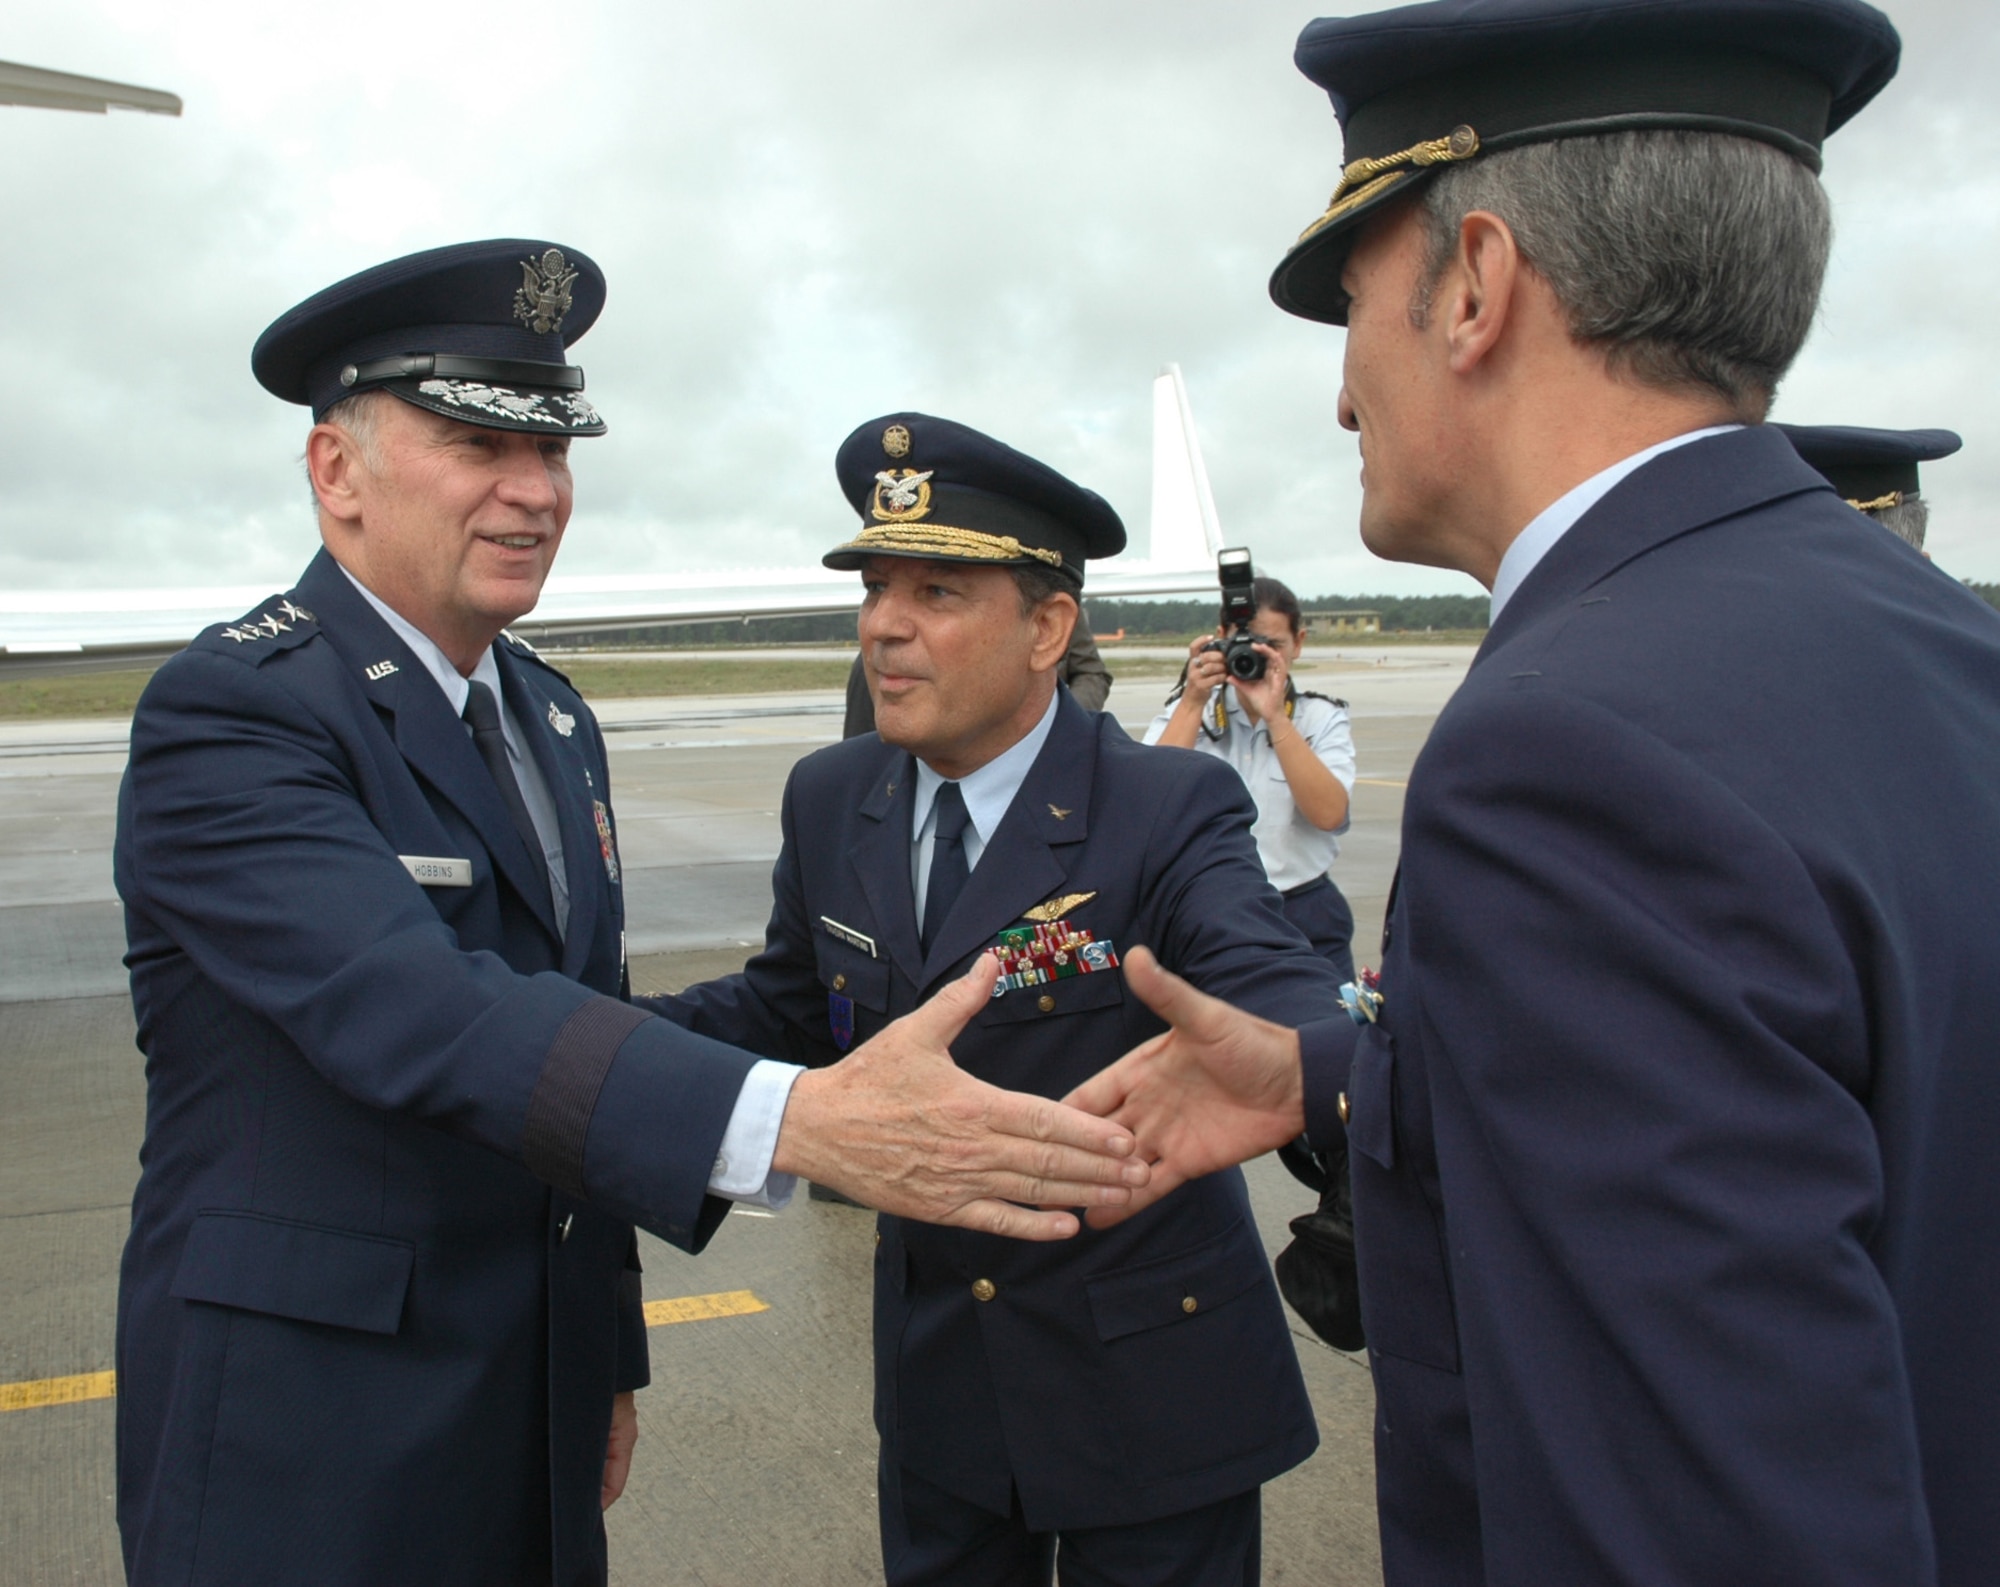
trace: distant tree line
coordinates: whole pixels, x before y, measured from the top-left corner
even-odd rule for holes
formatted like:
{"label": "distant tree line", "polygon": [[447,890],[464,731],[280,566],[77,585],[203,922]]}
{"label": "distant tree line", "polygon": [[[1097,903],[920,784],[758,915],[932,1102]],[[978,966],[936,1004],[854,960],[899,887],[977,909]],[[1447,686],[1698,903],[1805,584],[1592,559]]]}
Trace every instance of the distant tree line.
{"label": "distant tree line", "polygon": [[1970,591],[1995,608],[2000,610],[2000,584],[1988,583],[1978,583],[1967,581],[1966,586]]}
{"label": "distant tree line", "polygon": [[[1419,632],[1443,630],[1484,630],[1488,625],[1489,601],[1485,594],[1420,596],[1365,595],[1324,595],[1300,601],[1304,611],[1368,611],[1379,612],[1384,632]],[[1219,617],[1219,601],[1212,599],[1153,601],[1087,599],[1085,605],[1094,632],[1160,633],[1187,632],[1213,626]]]}

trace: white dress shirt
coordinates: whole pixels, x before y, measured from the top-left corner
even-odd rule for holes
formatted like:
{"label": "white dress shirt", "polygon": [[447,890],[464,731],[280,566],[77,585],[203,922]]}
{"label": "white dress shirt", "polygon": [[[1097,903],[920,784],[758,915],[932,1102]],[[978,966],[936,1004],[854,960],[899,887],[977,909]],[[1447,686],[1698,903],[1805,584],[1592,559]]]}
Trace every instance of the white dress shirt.
{"label": "white dress shirt", "polygon": [[[759,1060],[747,1073],[721,1143],[707,1190],[725,1199],[781,1209],[795,1193],[795,1176],[770,1171],[790,1088],[804,1069],[770,1060]],[[502,730],[524,799],[544,851],[559,923],[566,932],[569,897],[559,823],[553,798],[534,756],[524,749],[522,735],[508,707],[492,646],[487,647],[470,677],[490,687],[500,708]],[[384,603],[343,567],[342,571],[436,681],[456,715],[462,715],[471,685],[434,641]]]}
{"label": "white dress shirt", "polygon": [[[968,874],[975,868],[989,840],[1007,811],[1050,734],[1060,697],[1057,690],[1037,724],[1024,737],[993,760],[957,781],[969,818],[962,840]],[[946,779],[919,759],[913,807],[911,870],[917,923],[921,932],[934,846],[932,830],[936,794]]]}
{"label": "white dress shirt", "polygon": [[1580,518],[1629,475],[1658,456],[1683,445],[1744,427],[1736,423],[1699,429],[1650,446],[1606,468],[1570,490],[1535,517],[1515,539],[1504,554],[1491,589],[1490,623],[1497,622],[1505,605],[1546,554]]}

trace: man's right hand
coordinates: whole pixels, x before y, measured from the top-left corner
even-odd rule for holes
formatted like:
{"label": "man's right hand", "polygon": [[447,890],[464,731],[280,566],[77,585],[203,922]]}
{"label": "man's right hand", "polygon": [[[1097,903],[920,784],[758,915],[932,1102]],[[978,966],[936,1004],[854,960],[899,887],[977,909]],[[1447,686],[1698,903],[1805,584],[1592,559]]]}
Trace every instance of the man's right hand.
{"label": "man's right hand", "polygon": [[864,1204],[899,1216],[1034,1240],[1067,1239],[1081,1227],[1069,1208],[1111,1209],[1123,1206],[1150,1177],[1128,1129],[1051,1100],[1002,1090],[960,1071],[947,1052],[950,1043],[988,999],[999,966],[991,955],[982,955],[970,972],[831,1067],[806,1072],[792,1085],[771,1167],[832,1187]]}

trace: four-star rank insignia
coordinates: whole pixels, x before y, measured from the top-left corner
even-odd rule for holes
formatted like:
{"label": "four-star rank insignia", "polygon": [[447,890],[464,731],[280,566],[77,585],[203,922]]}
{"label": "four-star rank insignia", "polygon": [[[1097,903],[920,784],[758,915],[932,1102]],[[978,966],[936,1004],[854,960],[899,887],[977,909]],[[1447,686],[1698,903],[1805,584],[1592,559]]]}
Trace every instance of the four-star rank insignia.
{"label": "four-star rank insignia", "polygon": [[560,249],[550,248],[540,258],[521,261],[523,284],[514,295],[514,317],[542,335],[560,331],[562,320],[572,306],[572,286],[581,273],[570,267]]}
{"label": "four-star rank insignia", "polygon": [[872,506],[872,515],[877,521],[903,522],[921,519],[928,514],[931,494],[930,482],[934,471],[919,472],[911,469],[878,471]]}

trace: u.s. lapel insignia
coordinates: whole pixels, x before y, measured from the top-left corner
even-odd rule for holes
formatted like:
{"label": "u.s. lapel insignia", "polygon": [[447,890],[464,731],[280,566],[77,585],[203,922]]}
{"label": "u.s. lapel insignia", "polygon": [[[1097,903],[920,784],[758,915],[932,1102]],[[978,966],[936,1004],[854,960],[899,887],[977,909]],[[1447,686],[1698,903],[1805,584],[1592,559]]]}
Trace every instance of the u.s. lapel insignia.
{"label": "u.s. lapel insignia", "polygon": [[540,258],[521,261],[523,284],[514,295],[514,317],[540,336],[559,331],[563,318],[572,306],[572,286],[580,272],[570,267],[561,250],[550,248]]}
{"label": "u.s. lapel insignia", "polygon": [[614,834],[607,806],[601,801],[592,800],[592,805],[596,829],[599,837],[601,853],[610,883],[615,886],[620,882],[620,869],[616,851]]}
{"label": "u.s. lapel insignia", "polygon": [[1069,809],[1058,806],[1050,802],[1047,807],[1051,815],[1058,821],[1066,820],[1067,816],[1073,812]]}
{"label": "u.s. lapel insignia", "polygon": [[386,659],[365,667],[364,672],[368,681],[380,681],[384,678],[394,674],[400,670],[393,660]]}
{"label": "u.s. lapel insignia", "polygon": [[1040,924],[1052,924],[1071,910],[1098,896],[1095,891],[1056,897],[1025,911],[1021,918]]}
{"label": "u.s. lapel insignia", "polygon": [[928,514],[931,495],[930,482],[934,471],[919,472],[911,469],[878,471],[871,513],[877,521],[902,522],[919,520]]}
{"label": "u.s. lapel insignia", "polygon": [[575,725],[575,716],[560,711],[552,700],[549,706],[548,720],[552,728],[561,736],[567,738],[571,736]]}

